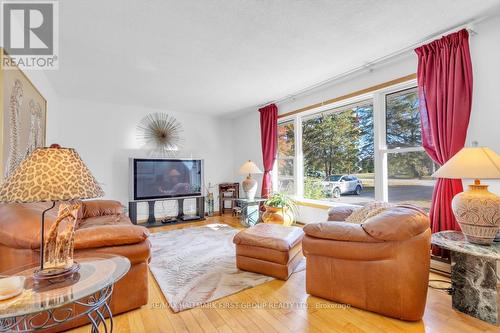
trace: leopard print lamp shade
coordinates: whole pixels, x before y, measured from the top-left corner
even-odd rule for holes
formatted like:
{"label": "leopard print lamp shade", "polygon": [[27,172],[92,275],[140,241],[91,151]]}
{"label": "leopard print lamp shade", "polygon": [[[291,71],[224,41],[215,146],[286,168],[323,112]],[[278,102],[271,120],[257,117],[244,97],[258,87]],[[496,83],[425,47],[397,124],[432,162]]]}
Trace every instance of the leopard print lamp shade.
{"label": "leopard print lamp shade", "polygon": [[57,146],[48,148],[39,148],[33,151],[12,173],[0,187],[0,202],[17,202],[21,203],[55,201],[67,201],[81,199],[86,199],[100,197],[104,195],[103,191],[76,151],[69,148],[61,148]]}

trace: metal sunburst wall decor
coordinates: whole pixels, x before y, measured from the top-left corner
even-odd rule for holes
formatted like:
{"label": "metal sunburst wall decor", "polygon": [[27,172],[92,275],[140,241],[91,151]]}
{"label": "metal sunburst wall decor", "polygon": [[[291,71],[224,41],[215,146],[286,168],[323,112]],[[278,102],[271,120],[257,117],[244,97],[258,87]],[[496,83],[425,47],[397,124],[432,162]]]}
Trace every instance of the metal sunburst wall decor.
{"label": "metal sunburst wall decor", "polygon": [[175,156],[181,147],[183,142],[182,137],[181,139],[182,128],[181,124],[173,117],[165,113],[152,113],[143,118],[137,127],[137,137],[138,141],[150,149],[155,155],[167,157],[171,157]]}

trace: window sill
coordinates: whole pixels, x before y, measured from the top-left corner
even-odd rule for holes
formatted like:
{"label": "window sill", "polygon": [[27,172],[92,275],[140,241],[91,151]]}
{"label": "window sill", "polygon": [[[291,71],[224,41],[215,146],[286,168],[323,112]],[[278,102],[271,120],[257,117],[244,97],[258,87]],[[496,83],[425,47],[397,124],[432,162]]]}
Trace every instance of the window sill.
{"label": "window sill", "polygon": [[296,204],[299,206],[309,207],[327,210],[332,207],[344,206],[348,206],[359,207],[359,205],[350,204],[346,203],[328,202],[327,201],[315,200],[303,198],[296,198]]}

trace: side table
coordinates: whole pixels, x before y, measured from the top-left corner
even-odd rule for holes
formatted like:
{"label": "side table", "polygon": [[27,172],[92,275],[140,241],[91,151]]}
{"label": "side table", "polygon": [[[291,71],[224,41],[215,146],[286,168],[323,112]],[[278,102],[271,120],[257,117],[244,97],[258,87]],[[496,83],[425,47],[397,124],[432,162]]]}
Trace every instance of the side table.
{"label": "side table", "polygon": [[250,227],[260,222],[260,216],[261,218],[260,209],[260,204],[268,200],[264,198],[256,198],[252,199],[244,198],[234,198],[233,200],[239,205],[241,209],[240,220],[241,224],[246,227]]}
{"label": "side table", "polygon": [[498,260],[500,260],[500,243],[495,242],[491,245],[478,245],[466,241],[464,236],[461,232],[453,231],[444,231],[432,234],[432,244],[440,247],[449,250],[451,255],[451,279],[453,292],[452,297],[452,307],[457,310],[492,324],[498,324],[498,314],[497,301],[498,297],[497,286],[497,280],[498,278],[496,265]]}
{"label": "side table", "polygon": [[[33,279],[33,271],[39,267],[36,263],[0,273],[1,276],[21,275],[26,277],[25,289],[21,295],[8,300],[0,301],[0,332],[33,332],[56,327],[81,317],[87,317],[91,325],[91,333],[98,333],[101,324],[105,332],[113,332],[113,319],[109,304],[114,284],[130,270],[130,261],[126,258],[121,256],[102,254],[95,254],[87,256],[78,256],[74,258],[80,265],[80,270],[73,275],[73,277],[62,282],[52,283],[45,281],[36,284]],[[108,315],[109,319],[109,329],[105,319]]]}

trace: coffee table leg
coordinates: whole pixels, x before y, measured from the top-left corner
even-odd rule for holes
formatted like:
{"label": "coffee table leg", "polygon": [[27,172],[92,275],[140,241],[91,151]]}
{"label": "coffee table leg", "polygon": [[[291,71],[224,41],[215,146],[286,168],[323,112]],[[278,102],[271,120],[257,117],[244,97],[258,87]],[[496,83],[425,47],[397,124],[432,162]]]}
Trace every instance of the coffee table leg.
{"label": "coffee table leg", "polygon": [[497,284],[496,261],[492,259],[488,259],[457,252],[451,252],[451,278],[453,290],[452,301],[453,308],[474,317],[493,324],[497,324],[498,320],[497,297]]}
{"label": "coffee table leg", "polygon": [[[101,332],[99,328],[102,324],[103,330],[104,328],[104,333],[113,333],[113,319],[112,314],[107,303],[105,303],[102,307],[97,309],[92,312],[87,314],[87,316],[91,323],[91,333],[99,333]],[[109,330],[108,327],[108,323],[106,322],[105,311],[108,313],[109,325]]]}

